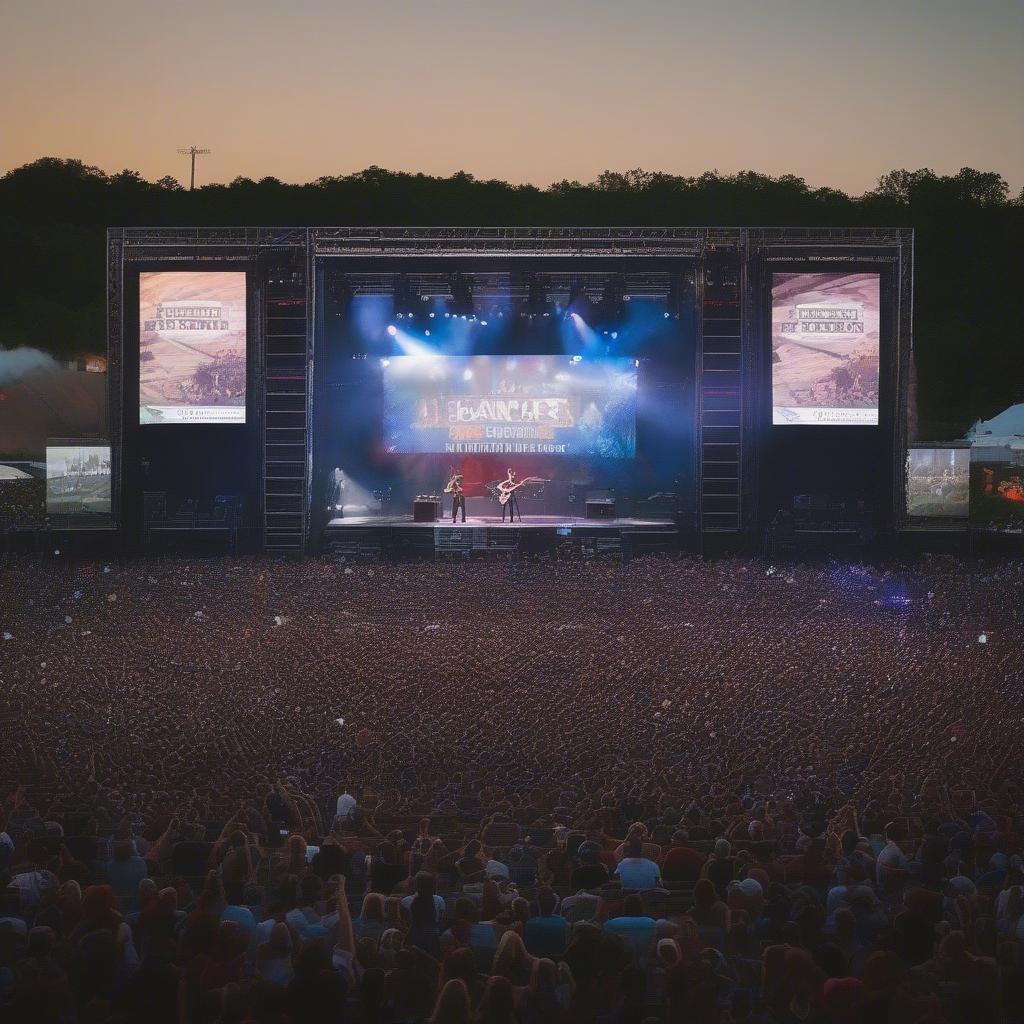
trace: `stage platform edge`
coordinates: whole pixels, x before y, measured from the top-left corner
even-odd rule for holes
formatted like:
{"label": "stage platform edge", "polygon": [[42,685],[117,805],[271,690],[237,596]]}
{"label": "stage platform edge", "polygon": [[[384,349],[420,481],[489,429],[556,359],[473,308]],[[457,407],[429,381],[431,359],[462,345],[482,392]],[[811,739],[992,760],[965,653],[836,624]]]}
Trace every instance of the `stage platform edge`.
{"label": "stage platform edge", "polygon": [[331,553],[351,557],[457,557],[540,553],[553,550],[566,543],[581,546],[583,554],[631,557],[639,553],[678,550],[680,531],[671,519],[622,518],[603,520],[561,516],[527,516],[521,521],[503,523],[499,517],[476,517],[455,523],[450,520],[414,522],[410,515],[330,519],[323,532],[323,549]]}

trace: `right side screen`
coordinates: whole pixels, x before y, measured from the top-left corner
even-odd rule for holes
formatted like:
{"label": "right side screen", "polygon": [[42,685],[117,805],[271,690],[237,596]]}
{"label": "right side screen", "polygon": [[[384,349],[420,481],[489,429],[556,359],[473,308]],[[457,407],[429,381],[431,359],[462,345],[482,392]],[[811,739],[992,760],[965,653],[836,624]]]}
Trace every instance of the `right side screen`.
{"label": "right side screen", "polygon": [[774,425],[878,425],[879,398],[879,336],[880,274],[843,272],[785,273],[772,273],[772,397]]}
{"label": "right side screen", "polygon": [[967,518],[969,510],[969,486],[970,448],[933,447],[935,448],[911,448],[907,453],[906,508],[908,516]]}
{"label": "right side screen", "polygon": [[970,519],[975,525],[985,528],[1024,528],[1024,451],[1015,437],[993,438],[982,437],[975,440],[970,452]]}

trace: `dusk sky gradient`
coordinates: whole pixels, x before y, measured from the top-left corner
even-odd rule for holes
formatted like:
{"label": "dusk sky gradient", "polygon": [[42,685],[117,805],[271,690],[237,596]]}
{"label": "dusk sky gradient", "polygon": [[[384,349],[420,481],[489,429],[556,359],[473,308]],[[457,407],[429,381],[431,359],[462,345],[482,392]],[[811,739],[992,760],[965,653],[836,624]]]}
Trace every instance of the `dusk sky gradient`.
{"label": "dusk sky gradient", "polygon": [[545,185],[563,178],[591,181],[603,170],[638,168],[693,176],[709,169],[798,174],[814,187],[828,185],[860,195],[889,169],[926,167],[949,174],[966,165],[1002,173],[1016,195],[1024,185],[1024,0],[768,0],[572,2],[246,0],[162,2],[107,0],[0,0],[0,173],[41,156],[78,157],[109,172],[132,167],[151,180],[170,173],[187,183],[188,161],[175,150],[194,143],[214,150],[199,163],[199,183],[271,175],[295,183],[371,166],[447,175],[461,169],[476,176]]}

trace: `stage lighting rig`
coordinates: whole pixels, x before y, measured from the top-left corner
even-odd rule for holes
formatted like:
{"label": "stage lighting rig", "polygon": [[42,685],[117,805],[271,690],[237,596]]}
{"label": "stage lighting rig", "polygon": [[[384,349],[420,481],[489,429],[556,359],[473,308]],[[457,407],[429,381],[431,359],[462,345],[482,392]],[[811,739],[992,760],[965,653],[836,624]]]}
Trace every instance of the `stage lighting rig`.
{"label": "stage lighting rig", "polygon": [[629,299],[625,277],[622,273],[610,276],[606,281],[602,293],[599,309],[599,322],[604,323],[620,323],[624,317],[625,311],[625,304]]}
{"label": "stage lighting rig", "polygon": [[350,281],[345,274],[331,276],[328,281],[325,308],[325,313],[331,316],[342,317],[349,306],[354,293]]}
{"label": "stage lighting rig", "polygon": [[525,303],[520,314],[529,317],[548,315],[550,311],[548,296],[548,281],[545,276],[537,274],[531,274],[525,276]]}
{"label": "stage lighting rig", "polygon": [[571,280],[564,313],[567,318],[574,314],[578,316],[589,325],[598,322],[597,309],[587,290],[586,279],[581,275],[574,275]]}
{"label": "stage lighting rig", "polygon": [[695,304],[696,298],[696,281],[693,273],[688,271],[681,274],[673,274],[670,280],[666,303],[665,318],[679,319],[686,308]]}
{"label": "stage lighting rig", "polygon": [[449,278],[452,298],[451,305],[451,311],[453,315],[468,318],[474,314],[473,295],[473,280],[471,276],[456,273]]}
{"label": "stage lighting rig", "polygon": [[413,318],[420,309],[419,297],[415,287],[405,273],[395,276],[393,290],[393,308],[395,317],[399,319]]}

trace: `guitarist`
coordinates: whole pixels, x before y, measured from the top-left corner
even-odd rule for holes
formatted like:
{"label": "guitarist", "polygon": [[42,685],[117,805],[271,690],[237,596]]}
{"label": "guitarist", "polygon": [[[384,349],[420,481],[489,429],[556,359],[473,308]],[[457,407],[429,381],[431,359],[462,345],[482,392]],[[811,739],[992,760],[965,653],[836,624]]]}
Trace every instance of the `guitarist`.
{"label": "guitarist", "polygon": [[507,500],[502,506],[502,522],[505,522],[505,515],[506,509],[509,513],[509,521],[514,523],[516,514],[518,511],[520,522],[522,521],[517,499],[516,492],[518,485],[516,481],[516,475],[513,469],[509,467],[506,479],[498,485],[499,491],[508,495]]}
{"label": "guitarist", "polygon": [[466,508],[462,474],[452,473],[449,480],[443,492],[452,494],[452,521],[454,524],[457,520],[457,515],[460,508],[462,512],[462,520],[465,524],[466,518]]}

